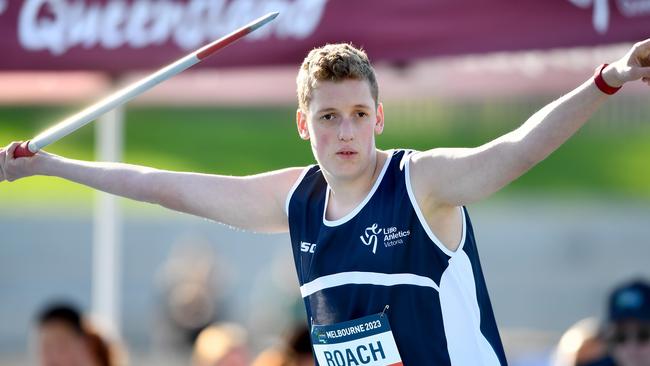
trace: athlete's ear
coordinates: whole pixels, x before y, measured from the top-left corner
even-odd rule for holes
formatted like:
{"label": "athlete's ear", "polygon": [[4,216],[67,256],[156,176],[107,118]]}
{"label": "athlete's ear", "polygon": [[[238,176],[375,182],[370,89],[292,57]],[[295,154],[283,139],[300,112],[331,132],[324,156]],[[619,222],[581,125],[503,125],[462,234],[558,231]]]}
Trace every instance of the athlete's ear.
{"label": "athlete's ear", "polygon": [[376,114],[376,121],[374,129],[375,133],[375,134],[379,135],[383,132],[384,124],[384,114],[383,107],[382,103],[378,103]]}
{"label": "athlete's ear", "polygon": [[296,120],[298,132],[300,137],[304,140],[309,140],[310,137],[308,127],[307,118],[307,114],[304,112],[299,108],[298,107],[296,114]]}

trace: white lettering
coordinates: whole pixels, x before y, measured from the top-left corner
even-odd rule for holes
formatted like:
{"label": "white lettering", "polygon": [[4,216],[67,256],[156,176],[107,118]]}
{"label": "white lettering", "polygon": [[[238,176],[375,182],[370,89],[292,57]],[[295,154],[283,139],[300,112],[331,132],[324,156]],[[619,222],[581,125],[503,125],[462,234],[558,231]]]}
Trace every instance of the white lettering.
{"label": "white lettering", "polygon": [[385,235],[387,235],[391,233],[393,233],[397,231],[397,228],[395,227],[391,227],[383,230]]}
{"label": "white lettering", "polygon": [[[597,32],[602,34],[606,33],[609,27],[611,13],[608,0],[568,0],[574,5],[578,7],[587,9],[593,5],[592,21],[594,28]],[[646,14],[650,14],[650,0],[617,0],[616,3],[618,9],[624,16],[629,17],[641,16]]]}
{"label": "white lettering", "polygon": [[630,17],[639,16],[647,14],[650,14],[650,0],[618,0],[616,3],[619,10],[624,16]]}
{"label": "white lettering", "polygon": [[0,16],[8,7],[8,1],[6,0],[0,0]]}
{"label": "white lettering", "polygon": [[410,230],[395,232],[397,228],[393,228],[396,229],[389,234],[385,235],[384,240],[384,241],[388,241],[405,237],[410,235]]}
{"label": "white lettering", "polygon": [[124,44],[125,38],[120,29],[125,20],[127,11],[125,2],[119,1],[108,2],[103,19],[101,19],[100,34],[101,44],[104,48],[111,49],[117,48]]}
{"label": "white lettering", "polygon": [[373,329],[381,327],[381,323],[378,321],[374,321],[370,323],[361,324],[345,328],[327,331],[325,333],[327,337],[331,339],[360,334]]}
{"label": "white lettering", "polygon": [[300,245],[301,247],[301,252],[306,252],[311,253],[313,254],[315,250],[316,246],[316,244],[309,243],[307,242],[301,241]]}
{"label": "white lettering", "polygon": [[157,2],[151,9],[152,19],[149,31],[150,35],[150,44],[157,45],[164,44],[172,35],[174,30],[181,26],[182,20],[183,10],[181,5],[173,2]]}
{"label": "white lettering", "polygon": [[[328,0],[195,0],[179,1],[142,0],[138,1],[110,0],[105,3],[88,3],[84,1],[49,0],[24,0],[18,19],[18,36],[20,44],[26,49],[35,51],[46,50],[55,55],[63,54],[73,47],[113,49],[126,46],[137,49],[153,45],[160,45],[170,41],[184,49],[194,49],[225,34],[270,11],[281,11],[280,18],[246,38],[250,41],[267,39],[273,36],[282,39],[303,39],[312,35],[322,18]],[[0,14],[7,8],[7,0],[0,0]]]}
{"label": "white lettering", "polygon": [[279,22],[278,29],[278,37],[283,38],[289,38],[304,39],[314,32],[322,17],[327,0],[296,0],[293,7],[287,9],[287,15]]}
{"label": "white lettering", "polygon": [[[56,55],[65,52],[64,46],[63,31],[61,28],[61,23],[55,20],[64,18],[65,10],[63,1],[49,0],[33,0],[26,1],[19,16],[18,32],[19,40],[23,47],[29,50],[38,50],[47,49],[52,53]],[[46,17],[39,18],[38,16],[41,9],[51,14],[54,20]]]}
{"label": "white lettering", "polygon": [[73,11],[77,13],[73,17],[78,20],[75,23],[70,29],[69,40],[71,43],[78,44],[85,48],[92,48],[99,40],[99,33],[97,29],[100,19],[100,8],[96,5],[90,5],[84,15],[81,12],[82,8],[74,8]]}
{"label": "white lettering", "polygon": [[130,17],[127,23],[125,31],[125,37],[128,41],[129,45],[134,48],[144,48],[150,41],[147,36],[148,31],[146,27],[152,17],[150,13],[152,11],[152,7],[143,2],[135,2],[130,13]]}

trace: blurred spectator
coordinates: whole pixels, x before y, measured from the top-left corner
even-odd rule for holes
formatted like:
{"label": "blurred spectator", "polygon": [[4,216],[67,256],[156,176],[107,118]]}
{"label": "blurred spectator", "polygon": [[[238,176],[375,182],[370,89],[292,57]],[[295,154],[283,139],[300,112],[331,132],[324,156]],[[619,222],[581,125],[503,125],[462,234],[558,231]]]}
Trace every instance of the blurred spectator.
{"label": "blurred spectator", "polygon": [[116,351],[82,316],[80,312],[75,306],[64,303],[56,303],[48,306],[39,314],[37,320],[38,324],[37,347],[39,365],[44,366],[114,366],[118,364]]}
{"label": "blurred spectator", "polygon": [[231,323],[220,323],[211,325],[200,332],[194,345],[193,358],[192,362],[193,366],[248,366],[250,363],[246,331],[241,326]]}
{"label": "blurred spectator", "polygon": [[562,335],[554,355],[552,362],[552,366],[613,366],[613,363],[607,354],[607,344],[600,334],[600,322],[595,318],[587,318],[577,322],[573,325]]}
{"label": "blurred spectator", "polygon": [[218,319],[220,310],[218,304],[221,286],[219,280],[221,276],[217,272],[216,256],[210,242],[201,236],[191,235],[179,238],[173,245],[168,258],[161,268],[157,276],[158,285],[162,296],[163,312],[170,329],[165,332],[167,337],[160,340],[164,343],[181,344],[190,345],[194,343],[199,333],[205,328]]}
{"label": "blurred spectator", "polygon": [[301,325],[294,328],[285,341],[285,344],[281,347],[274,347],[266,350],[259,355],[252,364],[252,366],[313,366],[315,365],[311,342],[310,333],[306,325]]}
{"label": "blurred spectator", "polygon": [[287,362],[282,366],[314,366],[314,358],[312,350],[312,346],[310,332],[306,325],[302,325],[295,328],[289,336],[286,354],[287,356]]}
{"label": "blurred spectator", "polygon": [[608,316],[607,323],[604,328],[604,335],[609,345],[611,354],[617,366],[650,366],[650,284],[643,280],[637,280],[622,285],[614,290],[609,297],[608,306]]}
{"label": "blurred spectator", "polygon": [[284,366],[285,360],[285,355],[282,349],[277,347],[272,347],[263,351],[256,357],[251,366]]}

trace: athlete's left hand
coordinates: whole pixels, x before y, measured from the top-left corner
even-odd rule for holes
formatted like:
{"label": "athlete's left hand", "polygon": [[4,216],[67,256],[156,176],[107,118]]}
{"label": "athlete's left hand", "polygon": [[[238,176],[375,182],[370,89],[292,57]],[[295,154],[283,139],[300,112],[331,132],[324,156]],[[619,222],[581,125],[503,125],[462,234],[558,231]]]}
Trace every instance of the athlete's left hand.
{"label": "athlete's left hand", "polygon": [[637,43],[620,59],[611,64],[603,70],[603,78],[606,83],[613,87],[618,87],[627,82],[640,79],[650,86],[650,39],[645,40]]}

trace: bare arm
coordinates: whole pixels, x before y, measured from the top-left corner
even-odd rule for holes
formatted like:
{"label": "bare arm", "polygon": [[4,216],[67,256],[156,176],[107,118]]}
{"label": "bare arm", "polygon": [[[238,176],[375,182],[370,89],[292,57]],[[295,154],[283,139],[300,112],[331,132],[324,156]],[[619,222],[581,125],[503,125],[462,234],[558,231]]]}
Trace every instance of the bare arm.
{"label": "bare arm", "polygon": [[[457,149],[450,148],[429,150],[418,154],[412,158],[411,177],[418,201],[426,208],[445,206],[450,207],[468,204],[489,196],[520,176],[554,151],[580,128],[608,97],[590,79],[579,87],[543,108],[532,116],[519,128],[488,143],[478,147]],[[622,58],[606,68],[603,73],[604,80],[611,86],[620,86],[626,82],[643,78],[643,82],[650,83],[650,52],[650,39],[637,44]]]}
{"label": "bare arm", "polygon": [[285,199],[290,189],[302,171],[300,167],[243,177],[235,177],[193,173],[174,172],[120,163],[87,162],[69,159],[46,153],[40,152],[32,158],[11,159],[17,143],[13,143],[7,149],[0,152],[0,183],[3,179],[12,180],[32,175],[56,176],[106,192],[135,200],[157,204],[175,210],[214,220],[225,224],[244,229],[262,232],[283,232],[288,230],[287,216],[284,211]]}

